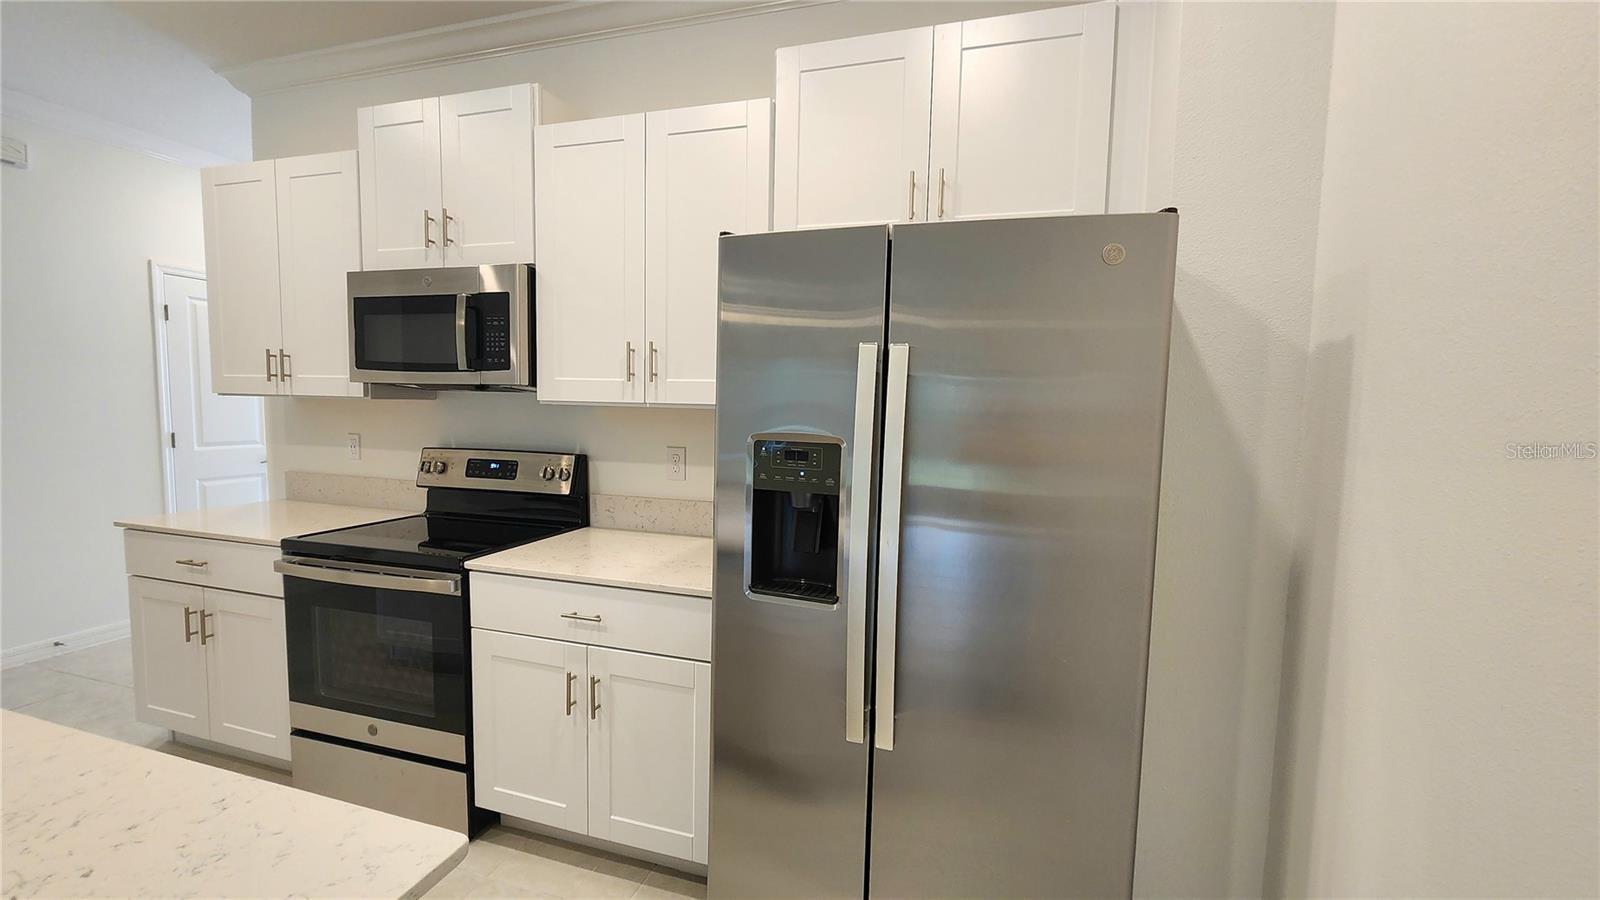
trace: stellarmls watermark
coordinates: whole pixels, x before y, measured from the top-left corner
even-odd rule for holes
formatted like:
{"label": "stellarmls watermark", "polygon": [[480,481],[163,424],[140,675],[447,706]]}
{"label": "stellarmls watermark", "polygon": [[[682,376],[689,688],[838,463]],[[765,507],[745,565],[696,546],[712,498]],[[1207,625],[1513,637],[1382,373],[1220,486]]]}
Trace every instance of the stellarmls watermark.
{"label": "stellarmls watermark", "polygon": [[1546,442],[1538,441],[1528,442],[1508,441],[1505,445],[1505,459],[1512,460],[1594,460],[1600,455],[1600,445],[1595,441]]}

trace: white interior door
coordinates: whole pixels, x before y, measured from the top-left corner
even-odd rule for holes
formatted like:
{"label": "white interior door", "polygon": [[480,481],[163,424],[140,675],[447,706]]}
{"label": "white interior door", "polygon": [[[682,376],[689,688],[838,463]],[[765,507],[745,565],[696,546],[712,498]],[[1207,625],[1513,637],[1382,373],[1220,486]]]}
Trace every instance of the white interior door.
{"label": "white interior door", "polygon": [[770,223],[769,196],[771,101],[764,98],[646,114],[646,377],[648,402],[654,405],[715,405],[716,373],[718,238],[723,231],[739,234],[767,231]]}
{"label": "white interior door", "polygon": [[198,641],[199,616],[203,608],[203,588],[140,577],[128,577],[129,605],[137,720],[202,738],[209,737],[206,667],[204,649]]}
{"label": "white interior door", "polygon": [[548,825],[581,833],[587,830],[588,806],[587,780],[588,682],[584,646],[481,629],[472,629],[475,795],[478,806]]}
{"label": "white interior door", "polygon": [[936,220],[999,216],[1101,213],[1106,211],[1117,11],[1114,3],[1107,1],[942,25],[935,30],[929,217]]}
{"label": "white interior door", "polygon": [[362,261],[367,269],[417,268],[443,265],[439,213],[441,197],[439,98],[426,98],[357,109],[360,170]]}
{"label": "white interior door", "polygon": [[774,154],[774,228],[823,227],[926,219],[929,121],[931,97],[933,28],[918,28],[777,50],[776,127]]}
{"label": "white interior door", "polygon": [[536,194],[538,260],[536,269],[538,394],[541,402],[642,403],[644,376],[645,115],[633,115],[541,126],[535,132],[537,178],[541,189]]}
{"label": "white interior door", "polygon": [[533,127],[538,121],[538,86],[522,84],[439,97],[441,145],[442,219],[441,239],[446,266],[534,262]]}
{"label": "white interior door", "polygon": [[166,272],[160,274],[168,431],[168,500],[174,511],[264,501],[267,496],[266,454],[263,420],[263,401],[257,396],[221,396],[213,391],[211,337],[214,332],[208,325],[207,283],[203,279]]}
{"label": "white interior door", "polygon": [[588,648],[589,676],[594,680],[598,710],[589,728],[589,835],[697,862],[706,862],[709,762],[710,666],[704,663],[595,647]]}
{"label": "white interior door", "polygon": [[347,273],[361,269],[361,250],[357,156],[355,150],[277,160],[276,174],[283,340],[280,367],[284,392],[299,396],[362,396],[362,386],[349,382],[350,350]]}
{"label": "white interior door", "polygon": [[201,640],[205,647],[210,735],[211,740],[283,760],[290,758],[285,620],[283,599],[208,588],[204,590],[205,614],[201,623]]}
{"label": "white interior door", "polygon": [[206,263],[218,309],[210,324],[216,390],[223,393],[264,395],[278,393],[276,353],[281,345],[280,295],[274,160],[210,168],[201,171]]}

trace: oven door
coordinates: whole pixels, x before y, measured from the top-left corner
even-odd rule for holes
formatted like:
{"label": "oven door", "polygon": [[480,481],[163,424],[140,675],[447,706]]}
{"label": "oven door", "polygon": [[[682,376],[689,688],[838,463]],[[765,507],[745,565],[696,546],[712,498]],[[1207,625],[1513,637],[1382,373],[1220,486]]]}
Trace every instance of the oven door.
{"label": "oven door", "polygon": [[459,574],[292,557],[274,563],[283,576],[292,728],[450,762],[464,763],[468,705],[466,608]]}

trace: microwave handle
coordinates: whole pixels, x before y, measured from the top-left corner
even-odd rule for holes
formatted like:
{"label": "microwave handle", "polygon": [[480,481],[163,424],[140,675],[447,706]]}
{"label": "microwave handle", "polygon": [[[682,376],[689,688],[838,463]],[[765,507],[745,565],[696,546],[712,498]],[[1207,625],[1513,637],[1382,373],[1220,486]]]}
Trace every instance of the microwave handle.
{"label": "microwave handle", "polygon": [[455,321],[456,356],[457,371],[468,371],[467,329],[466,327],[467,309],[469,294],[459,292],[456,296]]}

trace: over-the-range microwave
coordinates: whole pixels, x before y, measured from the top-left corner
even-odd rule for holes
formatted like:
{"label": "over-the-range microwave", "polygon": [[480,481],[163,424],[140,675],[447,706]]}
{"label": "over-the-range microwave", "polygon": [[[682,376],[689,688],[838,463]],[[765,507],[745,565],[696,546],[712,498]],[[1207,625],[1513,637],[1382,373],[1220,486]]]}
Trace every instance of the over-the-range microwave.
{"label": "over-the-range microwave", "polygon": [[534,267],[525,263],[460,267],[350,272],[347,277],[350,318],[352,382],[449,388],[534,389]]}

